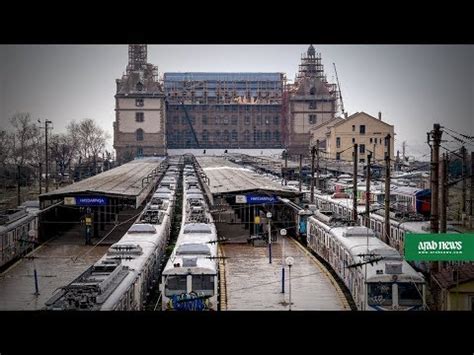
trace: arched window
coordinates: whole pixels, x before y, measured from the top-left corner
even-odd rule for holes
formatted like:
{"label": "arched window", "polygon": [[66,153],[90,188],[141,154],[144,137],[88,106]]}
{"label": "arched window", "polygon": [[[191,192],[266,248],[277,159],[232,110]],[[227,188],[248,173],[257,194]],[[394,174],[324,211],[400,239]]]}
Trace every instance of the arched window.
{"label": "arched window", "polygon": [[237,141],[238,139],[238,134],[236,130],[233,130],[232,133],[232,138],[231,136],[232,141]]}
{"label": "arched window", "polygon": [[143,129],[140,128],[136,130],[136,140],[139,141],[143,141],[144,137],[144,133]]}
{"label": "arched window", "polygon": [[136,85],[137,92],[138,91],[142,91],[143,89],[143,84],[140,82],[139,81]]}
{"label": "arched window", "polygon": [[310,95],[315,95],[316,94],[316,90],[315,87],[311,87],[310,90]]}

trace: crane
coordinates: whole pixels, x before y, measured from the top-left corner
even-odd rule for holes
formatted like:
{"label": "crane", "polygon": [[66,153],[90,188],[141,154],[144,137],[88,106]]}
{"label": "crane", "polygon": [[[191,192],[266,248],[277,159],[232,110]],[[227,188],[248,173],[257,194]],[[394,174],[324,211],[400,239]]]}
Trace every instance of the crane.
{"label": "crane", "polygon": [[191,119],[189,118],[188,113],[186,109],[185,105],[183,101],[181,101],[181,104],[185,113],[186,118],[189,125],[194,138],[196,144],[196,148],[199,148],[199,145],[198,140],[196,134],[192,125]]}
{"label": "crane", "polygon": [[333,63],[334,68],[335,72],[336,79],[338,87],[338,91],[341,102],[341,109],[343,116],[345,112],[344,108],[342,95],[341,90],[340,84],[338,78],[336,67],[335,63]]}

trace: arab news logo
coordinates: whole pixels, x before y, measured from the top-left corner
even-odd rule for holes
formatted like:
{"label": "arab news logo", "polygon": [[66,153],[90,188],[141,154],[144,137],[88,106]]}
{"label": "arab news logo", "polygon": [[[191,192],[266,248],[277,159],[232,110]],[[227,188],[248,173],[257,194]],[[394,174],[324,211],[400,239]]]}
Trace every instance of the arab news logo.
{"label": "arab news logo", "polygon": [[436,241],[432,240],[430,241],[420,241],[418,244],[418,253],[422,255],[433,255],[452,254],[450,255],[457,254],[463,254],[463,245],[462,241]]}

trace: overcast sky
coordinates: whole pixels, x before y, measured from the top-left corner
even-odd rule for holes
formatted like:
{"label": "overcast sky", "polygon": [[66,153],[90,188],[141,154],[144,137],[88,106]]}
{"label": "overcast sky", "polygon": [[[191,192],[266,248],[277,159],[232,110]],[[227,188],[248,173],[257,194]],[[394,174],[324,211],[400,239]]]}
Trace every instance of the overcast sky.
{"label": "overcast sky", "polygon": [[[419,156],[428,152],[426,133],[436,123],[469,135],[474,135],[473,103],[474,99],[474,46],[449,45],[445,46],[421,45],[315,45],[316,50],[321,53],[328,80],[335,78],[332,62],[336,63],[345,108],[350,114],[359,111],[364,111],[374,116],[381,110],[385,122],[395,125],[395,148],[400,149],[402,141],[407,141],[408,154]],[[113,135],[115,79],[120,78],[124,71],[128,60],[127,45],[24,45],[20,46],[0,45],[0,128],[8,127],[8,119],[16,112],[30,112],[34,118],[53,120],[54,132],[63,132],[70,121],[93,117],[109,134]],[[158,66],[159,73],[178,71],[267,72],[283,72],[293,81],[302,54],[309,45],[148,45],[148,62]]]}

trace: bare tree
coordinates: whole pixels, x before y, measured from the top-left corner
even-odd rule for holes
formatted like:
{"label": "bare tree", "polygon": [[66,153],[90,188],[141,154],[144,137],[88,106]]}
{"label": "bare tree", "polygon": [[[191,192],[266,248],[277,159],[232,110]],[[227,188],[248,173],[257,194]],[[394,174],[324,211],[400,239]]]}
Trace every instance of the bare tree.
{"label": "bare tree", "polygon": [[12,147],[13,143],[13,137],[11,133],[4,130],[0,131],[0,164],[4,169],[11,158]]}
{"label": "bare tree", "polygon": [[51,137],[50,145],[51,157],[56,163],[59,169],[59,174],[64,177],[66,173],[66,171],[70,170],[71,165],[77,151],[74,138],[71,134],[56,134]]}
{"label": "bare tree", "polygon": [[106,132],[91,119],[84,119],[79,122],[72,121],[68,127],[68,132],[71,137],[72,141],[77,149],[80,160],[85,161],[89,163],[93,163],[95,173],[97,173],[97,159],[100,153],[104,151],[106,142],[111,136]]}
{"label": "bare tree", "polygon": [[11,159],[14,164],[18,166],[23,167],[34,159],[35,136],[36,138],[39,134],[39,129],[33,124],[29,113],[16,113],[10,120],[11,124],[14,128],[11,148]]}

